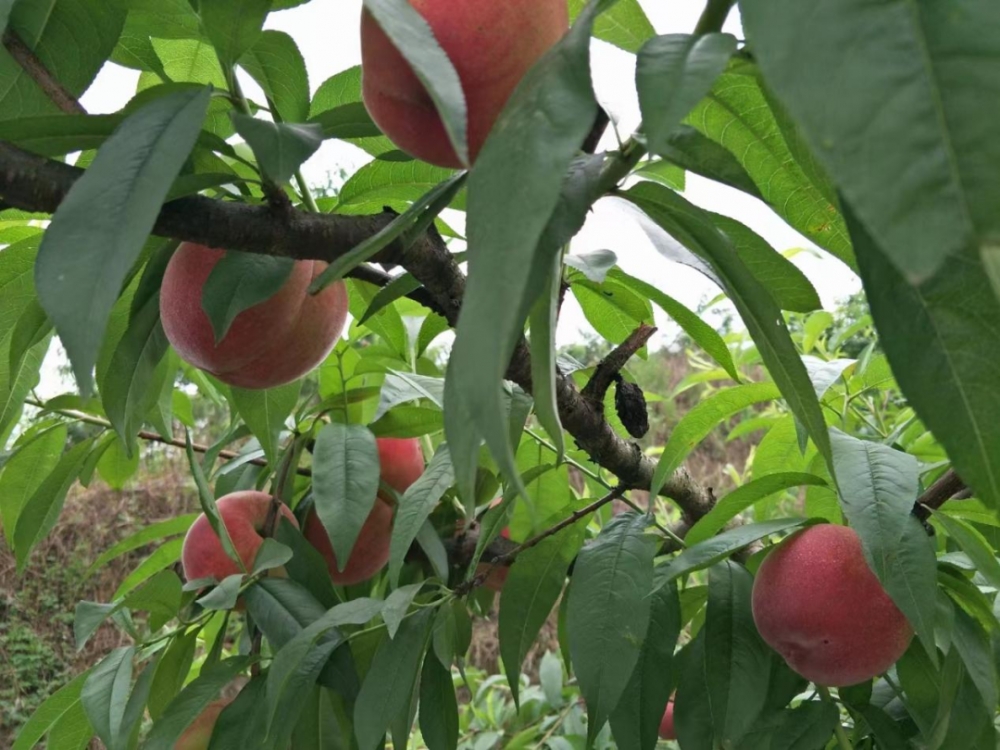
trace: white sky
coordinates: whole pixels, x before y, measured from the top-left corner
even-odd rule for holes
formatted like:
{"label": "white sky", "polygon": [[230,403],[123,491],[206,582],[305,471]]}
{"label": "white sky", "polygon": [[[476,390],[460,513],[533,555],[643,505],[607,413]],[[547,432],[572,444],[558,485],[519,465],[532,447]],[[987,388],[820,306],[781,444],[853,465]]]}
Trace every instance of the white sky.
{"label": "white sky", "polygon": [[[661,258],[638,225],[610,201],[599,202],[581,234],[573,242],[574,253],[600,249],[614,250],[624,270],[639,277],[693,308],[717,295],[719,290],[699,273]],[[286,31],[297,41],[306,62],[313,92],[329,77],[360,62],[358,23],[362,0],[337,0],[313,1],[297,8],[270,14],[266,27]],[[742,221],[770,241],[777,250],[814,246],[770,211],[763,203],[743,193],[688,174],[686,196],[699,205]],[[617,122],[622,138],[629,135],[640,119],[634,84],[634,56],[595,40],[592,65],[598,97]],[[860,280],[842,263],[824,254],[800,253],[793,258],[817,288],[826,308],[860,288]],[[90,113],[114,112],[126,103],[134,93],[139,73],[108,63],[81,100]],[[327,172],[336,173],[341,166],[350,174],[372,157],[348,143],[330,140],[302,167],[308,182],[325,184]],[[642,4],[659,34],[692,31],[703,6],[702,0],[643,0]],[[581,330],[590,329],[574,300],[567,299],[557,338],[560,346],[579,339]],[[664,342],[672,340],[678,329],[656,310]],[[244,76],[241,80],[249,96],[262,98],[254,83]],[[740,23],[735,11],[725,30],[741,36]],[[616,138],[610,130],[602,147],[613,148]]]}

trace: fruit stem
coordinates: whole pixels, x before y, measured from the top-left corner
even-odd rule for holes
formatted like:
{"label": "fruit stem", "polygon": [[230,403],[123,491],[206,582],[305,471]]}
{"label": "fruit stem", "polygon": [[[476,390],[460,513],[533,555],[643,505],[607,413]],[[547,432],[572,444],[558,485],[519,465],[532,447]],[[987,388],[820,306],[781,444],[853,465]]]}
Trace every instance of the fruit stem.
{"label": "fruit stem", "polygon": [[823,700],[832,704],[838,708],[838,718],[836,723],[834,732],[841,750],[853,750],[853,746],[839,718],[839,708],[833,699],[827,687],[819,685],[815,685],[819,694]]}

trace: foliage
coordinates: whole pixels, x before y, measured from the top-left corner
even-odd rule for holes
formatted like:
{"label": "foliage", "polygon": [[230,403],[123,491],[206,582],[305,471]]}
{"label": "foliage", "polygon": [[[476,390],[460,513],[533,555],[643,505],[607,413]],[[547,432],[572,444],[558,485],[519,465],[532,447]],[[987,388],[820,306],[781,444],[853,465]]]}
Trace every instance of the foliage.
{"label": "foliage", "polygon": [[[0,520],[20,576],[45,568],[39,545],[57,528],[69,491],[99,478],[119,488],[139,473],[146,441],[184,451],[199,504],[234,574],[183,582],[178,564],[192,515],[151,523],[103,553],[96,567],[153,544],[110,596],[77,605],[72,634],[81,649],[101,626],[118,630],[122,645],[47,697],[21,729],[13,750],[85,746],[172,748],[221,694],[228,702],[215,724],[211,747],[295,748],[404,747],[601,747],[652,748],[670,695],[683,748],[981,748],[996,747],[1000,492],[998,213],[1000,154],[989,131],[1000,92],[1000,11],[992,0],[804,4],[790,0],[738,0],[747,40],[721,32],[733,0],[709,0],[694,33],[657,36],[638,0],[570,1],[572,29],[530,69],[468,171],[424,165],[394,147],[366,113],[359,69],[343,70],[313,90],[295,40],[264,22],[301,1],[0,0],[0,460]],[[818,522],[848,523],[858,535],[866,564],[917,636],[895,666],[859,686],[810,687],[757,634],[751,603],[754,571],[784,536]],[[328,263],[305,281],[311,294],[344,280],[351,323],[317,368],[290,383],[262,391],[236,387],[181,360],[161,314],[163,275],[181,240],[234,252],[210,274],[208,312],[214,346],[242,314],[278,299],[292,259]],[[576,256],[571,244],[600,198],[612,198],[639,220],[659,254],[711,278],[735,313],[718,331],[650,280],[626,274],[612,251]],[[806,274],[748,227],[695,205],[684,195],[685,171],[745,192],[863,279],[864,297],[827,312]],[[364,5],[415,68],[461,161],[466,157],[467,91],[427,24],[404,0],[365,0]],[[590,79],[592,36],[634,53],[642,129],[602,153],[594,145],[605,124]],[[345,587],[307,538],[312,518],[338,560],[374,553],[366,522],[386,502],[395,507],[382,572]],[[374,157],[338,186],[311,193],[299,169],[328,138],[350,142]],[[135,97],[117,114],[88,116],[76,101],[108,60],[142,71]],[[17,616],[0,633],[15,679],[41,678],[60,667]],[[251,557],[215,501],[254,488],[274,498]],[[655,315],[677,323],[690,367],[679,381],[665,378],[646,349]],[[472,620],[489,612],[498,589],[501,678],[468,667]],[[557,357],[554,326],[570,292],[599,338]],[[76,388],[44,401],[34,391],[55,336],[68,354]],[[400,484],[380,440],[416,440],[427,468]],[[692,472],[693,455],[725,440],[753,443],[742,464]],[[525,657],[553,617],[559,642],[541,661],[537,684],[523,677]],[[262,363],[276,367],[316,332],[291,330]],[[857,640],[864,647],[865,603],[829,600],[829,608],[857,607]],[[636,412],[652,409],[654,430],[636,444]],[[243,94],[241,75],[261,87],[261,102]],[[247,338],[269,338],[266,319]]]}

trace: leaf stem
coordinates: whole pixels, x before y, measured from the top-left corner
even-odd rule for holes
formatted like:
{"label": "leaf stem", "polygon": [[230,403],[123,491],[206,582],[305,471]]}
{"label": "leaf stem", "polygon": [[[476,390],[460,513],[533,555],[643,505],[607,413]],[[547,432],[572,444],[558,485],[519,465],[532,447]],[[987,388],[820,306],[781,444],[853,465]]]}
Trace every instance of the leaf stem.
{"label": "leaf stem", "polygon": [[731,10],[736,3],[736,0],[708,0],[701,16],[698,21],[694,31],[695,35],[701,35],[714,32],[720,32]]}
{"label": "leaf stem", "polygon": [[839,708],[833,699],[827,687],[820,685],[816,685],[817,690],[822,699],[838,708],[838,716],[834,732],[841,750],[853,750],[853,746],[839,718]]}

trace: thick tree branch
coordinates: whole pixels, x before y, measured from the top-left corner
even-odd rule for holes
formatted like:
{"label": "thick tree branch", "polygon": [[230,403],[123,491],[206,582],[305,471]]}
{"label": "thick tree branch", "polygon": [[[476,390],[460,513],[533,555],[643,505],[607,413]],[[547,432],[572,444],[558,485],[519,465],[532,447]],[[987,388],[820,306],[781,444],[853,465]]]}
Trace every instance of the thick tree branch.
{"label": "thick tree branch", "polygon": [[[308,213],[294,209],[287,217],[277,217],[269,208],[194,196],[176,200],[164,205],[153,229],[157,235],[214,246],[299,259],[334,260],[386,226],[395,217],[388,213],[371,216],[348,216]],[[571,378],[557,376],[557,398],[562,424],[591,459],[619,478],[626,489],[648,489],[655,467],[637,446],[616,434],[599,409],[582,395]],[[0,140],[0,200],[26,211],[53,213],[83,170],[24,151]],[[422,284],[435,309],[453,326],[457,323],[466,280],[438,233],[429,231],[405,248],[396,243],[385,249],[375,260],[395,263],[407,269]],[[682,469],[666,482],[661,493],[675,500],[689,519],[698,519],[712,508],[712,497]],[[531,393],[530,353],[524,341],[517,347],[506,376]],[[370,268],[357,273],[371,282],[388,281],[388,277]],[[634,158],[632,146],[623,157],[623,164]]]}
{"label": "thick tree branch", "polygon": [[62,111],[69,114],[86,114],[85,110],[73,94],[66,90],[47,69],[40,59],[33,52],[15,33],[12,29],[8,28],[0,39],[4,48],[25,72],[42,90],[51,101]]}

